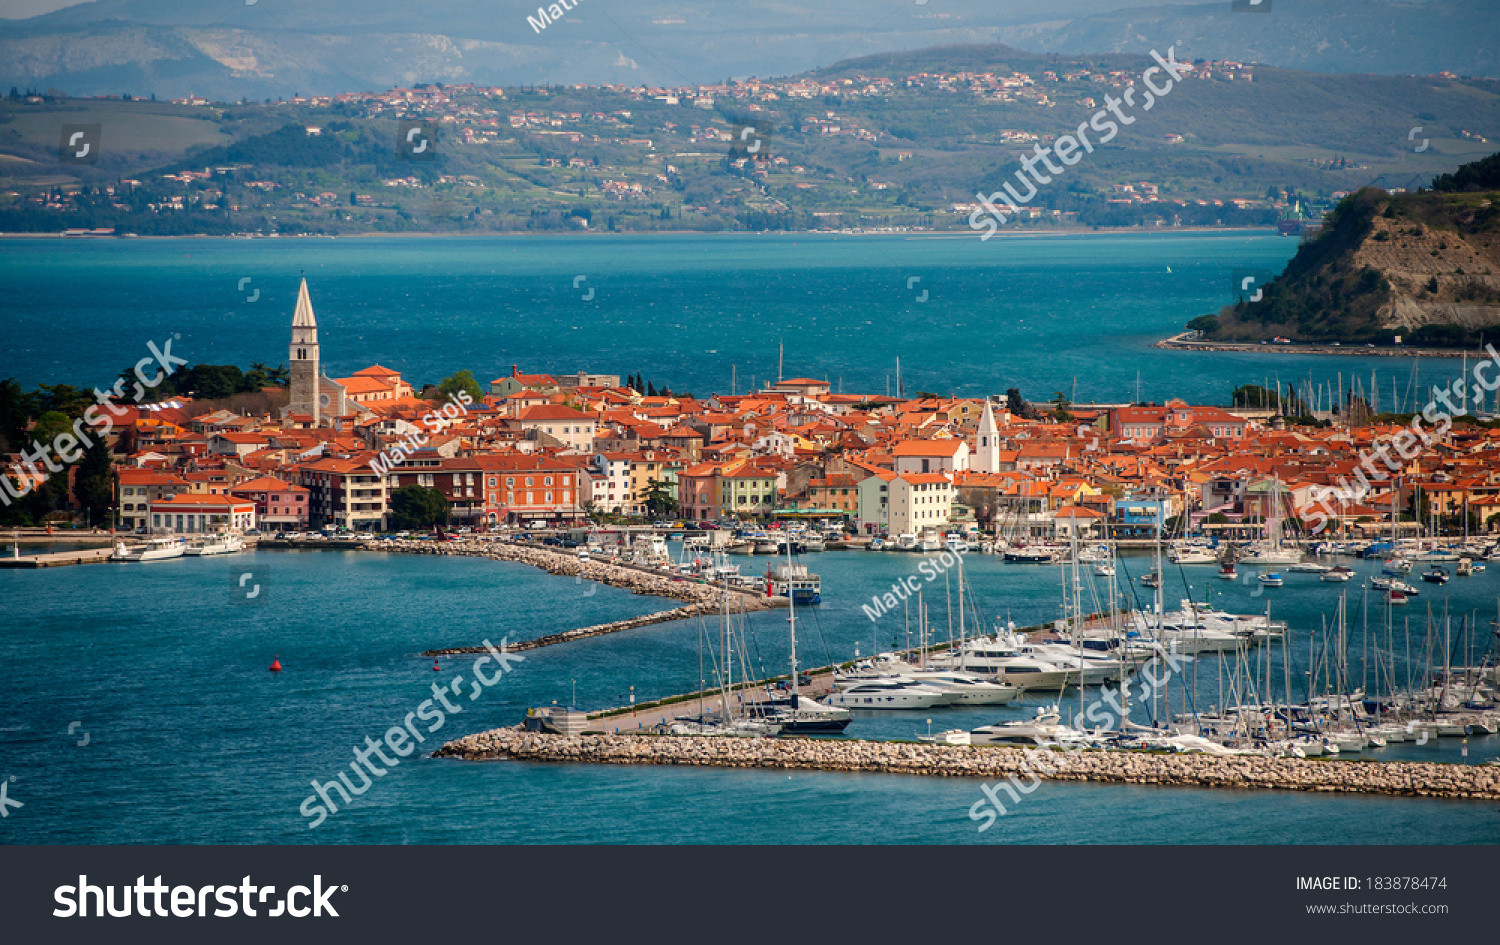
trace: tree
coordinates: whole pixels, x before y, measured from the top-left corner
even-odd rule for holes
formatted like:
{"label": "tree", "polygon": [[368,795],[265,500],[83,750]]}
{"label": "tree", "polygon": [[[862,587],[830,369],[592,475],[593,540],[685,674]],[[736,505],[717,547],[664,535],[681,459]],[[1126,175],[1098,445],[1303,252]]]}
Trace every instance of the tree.
{"label": "tree", "polygon": [[1012,387],[1007,390],[1006,395],[1006,408],[1008,412],[1015,416],[1021,417],[1026,414],[1028,405],[1022,396],[1019,388]]}
{"label": "tree", "polygon": [[1070,402],[1064,393],[1059,391],[1055,393],[1052,401],[1054,408],[1052,415],[1053,419],[1059,422],[1068,422],[1074,420],[1073,415],[1069,412]]}
{"label": "tree", "polygon": [[30,417],[38,408],[36,395],[27,393],[13,377],[0,382],[0,442],[9,450],[20,448],[24,441]]}
{"label": "tree", "polygon": [[413,484],[399,488],[391,494],[390,504],[392,516],[392,526],[399,530],[425,530],[433,526],[447,523],[450,515],[450,503],[439,490]]}
{"label": "tree", "polygon": [[473,401],[481,401],[483,397],[482,389],[470,370],[464,369],[445,379],[438,385],[437,392],[442,398],[447,399],[455,397],[460,391],[466,392]]}
{"label": "tree", "polygon": [[74,480],[74,497],[80,506],[87,510],[93,523],[103,523],[113,504],[113,473],[110,451],[101,438],[96,438],[91,446],[86,449],[78,465]]}
{"label": "tree", "polygon": [[648,483],[648,487],[644,497],[648,515],[662,517],[672,517],[678,515],[678,501],[673,497],[669,488],[664,482],[653,478]]}

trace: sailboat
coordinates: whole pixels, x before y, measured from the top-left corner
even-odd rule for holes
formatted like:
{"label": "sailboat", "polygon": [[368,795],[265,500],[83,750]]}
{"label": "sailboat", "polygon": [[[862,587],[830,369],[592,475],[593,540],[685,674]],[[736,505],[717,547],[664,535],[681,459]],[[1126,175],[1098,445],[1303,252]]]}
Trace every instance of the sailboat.
{"label": "sailboat", "polygon": [[[800,672],[797,661],[796,634],[796,612],[799,596],[795,593],[788,593],[788,621],[790,648],[790,674],[789,697],[784,700],[768,700],[761,711],[761,718],[777,727],[780,732],[799,734],[843,732],[852,719],[852,714],[840,705],[826,705],[802,696],[799,689]],[[787,551],[787,572],[792,571],[790,542]]]}

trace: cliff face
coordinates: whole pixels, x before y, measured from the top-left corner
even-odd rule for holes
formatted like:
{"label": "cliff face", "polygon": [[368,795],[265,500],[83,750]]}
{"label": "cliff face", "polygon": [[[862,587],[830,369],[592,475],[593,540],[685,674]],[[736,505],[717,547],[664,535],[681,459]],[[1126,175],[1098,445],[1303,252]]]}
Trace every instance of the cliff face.
{"label": "cliff face", "polygon": [[1437,179],[1434,190],[1410,195],[1392,195],[1371,187],[1348,197],[1329,216],[1323,231],[1303,245],[1282,274],[1264,288],[1260,301],[1244,301],[1188,324],[1213,340],[1264,340],[1279,336],[1293,341],[1392,344],[1398,335],[1404,344],[1459,345],[1477,343],[1481,335],[1500,336],[1500,178],[1500,155],[1474,165],[1480,172]]}

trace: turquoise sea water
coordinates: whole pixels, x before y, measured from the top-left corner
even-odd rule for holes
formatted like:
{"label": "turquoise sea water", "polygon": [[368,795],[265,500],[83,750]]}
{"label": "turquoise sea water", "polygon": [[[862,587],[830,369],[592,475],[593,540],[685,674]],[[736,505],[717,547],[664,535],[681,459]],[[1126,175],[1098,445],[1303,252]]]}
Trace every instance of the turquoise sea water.
{"label": "turquoise sea water", "polygon": [[900,358],[906,392],[998,393],[1014,385],[1036,401],[1060,391],[1083,402],[1141,398],[1223,402],[1238,383],[1334,383],[1378,370],[1380,390],[1406,392],[1413,378],[1410,361],[1379,358],[1173,352],[1149,346],[1228,302],[1236,270],[1280,271],[1297,242],[1265,232],[1064,236],[980,241],[968,238],[786,234],[417,238],[111,240],[8,239],[0,242],[0,281],[8,341],[0,350],[0,377],[103,386],[145,353],[145,343],[179,335],[172,353],[203,363],[284,363],[299,270],[306,270],[320,326],[324,365],[333,377],[381,362],[421,384],[469,367],[483,383],[519,364],[528,371],[642,373],[655,384],[700,394],[746,388],[776,376],[778,345],[785,344],[784,374],[826,378],[846,391],[885,392]]}
{"label": "turquoise sea water", "polygon": [[[981,836],[966,813],[979,797],[979,781],[895,776],[456,762],[411,756],[378,780],[354,805],[311,831],[298,811],[312,781],[336,778],[366,736],[378,738],[431,695],[433,680],[470,674],[471,659],[444,660],[441,676],[418,654],[428,647],[522,638],[668,606],[665,602],[487,560],[266,550],[225,558],[0,572],[0,660],[6,687],[0,710],[0,777],[13,776],[8,795],[26,804],[0,823],[0,843],[774,842],[778,843],[1019,842],[1500,843],[1500,804],[1399,799],[1047,784]],[[450,719],[430,742],[517,721],[529,706],[569,702],[575,681],[580,707],[625,705],[632,685],[642,701],[697,686],[699,624],[686,620],[538,650]],[[799,618],[801,659],[818,664],[906,639],[901,613],[872,625],[858,606],[917,567],[916,555],[831,552],[807,558],[824,579],[825,601]],[[1060,570],[973,558],[968,569],[985,621],[1007,615],[1023,625],[1054,617],[1063,595]],[[1293,621],[1293,669],[1305,669],[1308,636],[1332,610],[1342,587],[1290,574],[1286,586],[1256,599],[1253,588],[1217,581],[1207,590],[1232,609],[1259,610],[1271,599],[1274,614]],[[850,736],[909,738],[920,732],[975,725],[1030,713],[1049,698],[1034,695],[1005,708],[859,715]],[[1427,605],[1486,626],[1500,592],[1500,573],[1488,573],[1425,592],[1409,610],[1414,654],[1422,658]],[[751,662],[771,673],[786,664],[785,614],[763,612],[748,618]],[[1217,699],[1216,663],[1208,659],[1181,675],[1201,707]],[[1389,749],[1374,756],[1461,760],[1458,741]],[[1350,582],[1353,674],[1360,677],[1359,590]],[[923,588],[940,634],[947,634],[942,580]],[[238,575],[248,572],[263,587],[259,605],[239,602]],[[1500,737],[1470,741],[1471,763],[1500,754]],[[1200,596],[1213,569],[1185,569]],[[266,672],[274,655],[286,671]],[[748,573],[765,564],[740,558]]]}

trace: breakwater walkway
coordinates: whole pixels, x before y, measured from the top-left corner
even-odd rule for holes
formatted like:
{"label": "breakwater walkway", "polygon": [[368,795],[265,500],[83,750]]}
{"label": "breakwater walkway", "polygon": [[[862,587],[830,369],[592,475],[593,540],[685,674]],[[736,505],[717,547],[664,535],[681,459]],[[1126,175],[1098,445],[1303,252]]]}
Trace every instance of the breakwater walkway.
{"label": "breakwater walkway", "polygon": [[[568,737],[507,728],[478,733],[445,744],[434,756],[475,760],[512,759],[539,762],[607,764],[643,764],[871,772],[1000,780],[1013,777],[1030,784],[1033,770],[1023,749],[1000,746],[960,746],[845,740],[684,737],[629,734]],[[1247,756],[1167,755],[1133,751],[1050,752],[1053,772],[1035,775],[1050,780],[1187,787],[1257,789],[1440,798],[1500,800],[1500,767],[1416,762],[1364,762]]]}
{"label": "breakwater walkway", "polygon": [[[772,598],[751,589],[722,587],[647,568],[595,559],[584,559],[545,547],[489,540],[472,539],[442,542],[424,541],[385,541],[364,543],[362,549],[400,553],[478,557],[531,565],[553,574],[625,589],[635,594],[661,597],[684,602],[684,606],[646,615],[554,633],[508,644],[510,650],[519,651],[632,629],[653,624],[685,619],[722,610],[728,593],[732,611],[741,612],[785,606],[785,599]],[[422,655],[436,657],[486,652],[484,646],[465,646],[428,650]]]}

